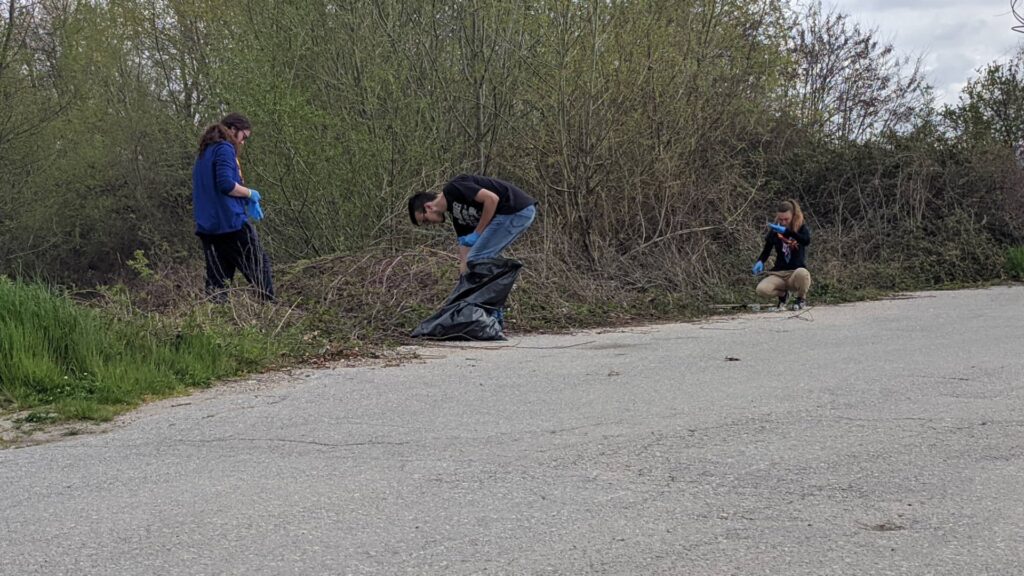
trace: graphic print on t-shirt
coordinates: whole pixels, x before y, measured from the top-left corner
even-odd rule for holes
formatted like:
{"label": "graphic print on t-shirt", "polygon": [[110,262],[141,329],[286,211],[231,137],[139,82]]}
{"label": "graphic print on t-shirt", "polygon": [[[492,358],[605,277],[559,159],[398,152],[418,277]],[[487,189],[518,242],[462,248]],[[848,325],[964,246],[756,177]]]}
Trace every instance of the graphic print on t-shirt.
{"label": "graphic print on t-shirt", "polygon": [[778,234],[782,244],[782,252],[784,259],[787,263],[789,262],[793,253],[795,253],[799,246],[796,240],[787,238],[781,234]]}
{"label": "graphic print on t-shirt", "polygon": [[460,203],[453,203],[452,208],[452,212],[453,218],[458,225],[469,228],[474,228],[479,224],[480,218],[480,211],[475,207]]}

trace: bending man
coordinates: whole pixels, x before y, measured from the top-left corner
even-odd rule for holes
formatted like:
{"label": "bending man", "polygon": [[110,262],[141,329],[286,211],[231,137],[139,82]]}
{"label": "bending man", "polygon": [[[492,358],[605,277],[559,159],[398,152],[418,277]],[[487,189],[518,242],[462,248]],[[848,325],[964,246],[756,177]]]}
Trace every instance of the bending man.
{"label": "bending man", "polygon": [[501,180],[480,176],[463,174],[456,177],[444,186],[441,194],[426,192],[419,192],[408,199],[409,220],[415,225],[434,225],[444,223],[449,212],[452,216],[452,223],[458,239],[458,251],[461,274],[465,274],[472,262],[496,257],[526,231],[534,220],[536,215],[535,200],[513,184]]}

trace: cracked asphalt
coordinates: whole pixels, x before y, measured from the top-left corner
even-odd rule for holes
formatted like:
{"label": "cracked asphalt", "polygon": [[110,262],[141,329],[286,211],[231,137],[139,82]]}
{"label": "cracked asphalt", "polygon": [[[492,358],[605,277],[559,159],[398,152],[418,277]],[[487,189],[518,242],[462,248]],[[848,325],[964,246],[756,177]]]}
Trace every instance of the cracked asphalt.
{"label": "cracked asphalt", "polygon": [[615,332],[521,338],[499,347],[426,348],[424,360],[402,365],[299,372],[292,377],[231,386],[145,407],[109,432],[0,452],[0,575],[564,574],[1020,575],[1024,562],[1024,286],[984,290],[919,294],[912,298],[814,309],[802,315],[765,313],[703,323],[657,326]]}

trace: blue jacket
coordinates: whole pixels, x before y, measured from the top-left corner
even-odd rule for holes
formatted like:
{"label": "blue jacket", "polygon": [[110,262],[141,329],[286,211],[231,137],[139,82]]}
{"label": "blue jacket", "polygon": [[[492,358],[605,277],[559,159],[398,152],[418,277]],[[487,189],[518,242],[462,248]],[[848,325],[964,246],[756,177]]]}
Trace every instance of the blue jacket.
{"label": "blue jacket", "polygon": [[237,231],[243,228],[247,220],[245,209],[248,199],[228,196],[237,183],[242,184],[242,180],[236,157],[235,149],[229,142],[219,142],[208,147],[197,159],[193,168],[193,206],[197,234],[223,234]]}

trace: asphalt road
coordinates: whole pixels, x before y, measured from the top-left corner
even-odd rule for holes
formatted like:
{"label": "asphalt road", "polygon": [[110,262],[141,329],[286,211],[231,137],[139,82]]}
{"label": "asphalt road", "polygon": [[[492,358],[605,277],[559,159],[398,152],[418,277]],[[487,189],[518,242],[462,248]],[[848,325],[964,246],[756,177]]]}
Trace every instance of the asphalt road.
{"label": "asphalt road", "polygon": [[616,332],[516,339],[501,348],[429,348],[426,360],[399,365],[311,371],[218,389],[146,407],[107,433],[0,452],[0,575],[552,574],[1005,575],[1024,573],[1024,287],[977,291],[929,293],[914,298],[814,309],[802,315],[764,313],[708,323],[661,326]]}

